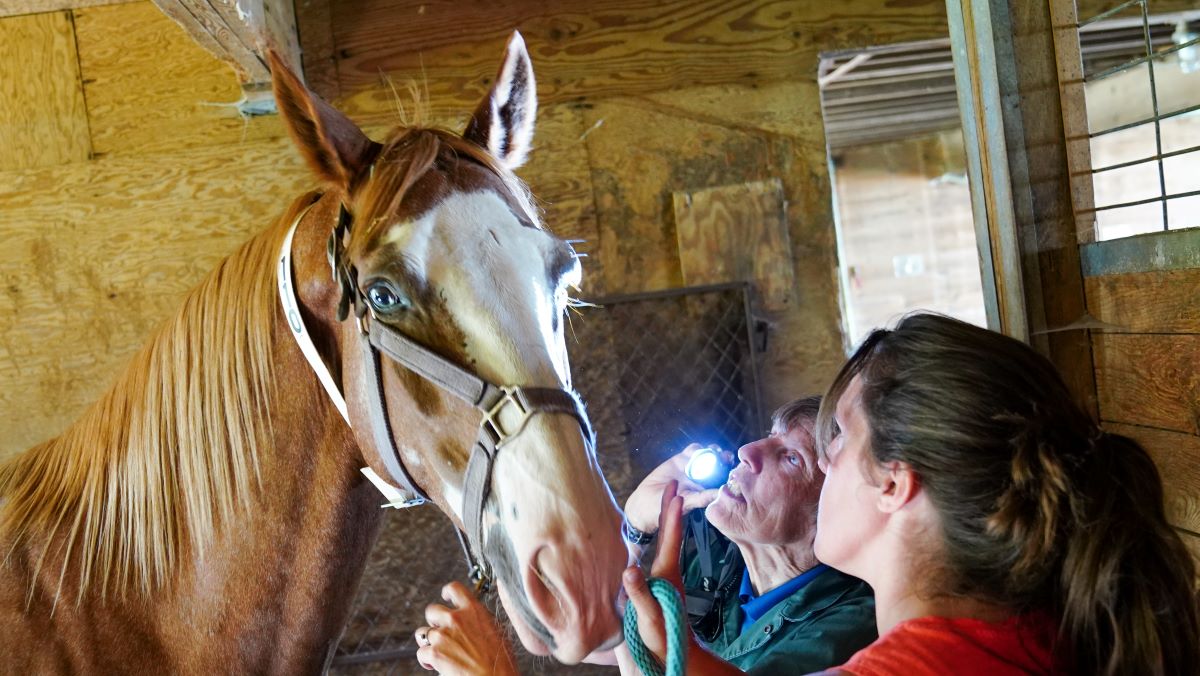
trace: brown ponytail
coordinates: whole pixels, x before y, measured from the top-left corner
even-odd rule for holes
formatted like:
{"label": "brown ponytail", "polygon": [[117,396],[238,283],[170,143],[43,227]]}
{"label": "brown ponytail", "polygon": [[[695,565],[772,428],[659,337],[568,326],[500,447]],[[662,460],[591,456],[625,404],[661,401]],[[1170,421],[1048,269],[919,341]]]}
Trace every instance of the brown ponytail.
{"label": "brown ponytail", "polygon": [[1083,674],[1194,673],[1200,662],[1200,626],[1194,584],[1196,566],[1164,514],[1162,484],[1154,463],[1143,448],[1128,438],[1102,432],[1076,403],[1050,362],[1019,341],[939,315],[917,314],[905,318],[894,330],[873,333],[844,367],[823,402],[817,430],[821,444],[829,442],[833,432],[832,413],[853,376],[862,376],[862,403],[871,431],[871,452],[877,462],[904,461],[916,470],[941,517],[947,592],[1005,605],[1017,612],[1044,611],[1060,620],[1059,658],[1073,672]]}

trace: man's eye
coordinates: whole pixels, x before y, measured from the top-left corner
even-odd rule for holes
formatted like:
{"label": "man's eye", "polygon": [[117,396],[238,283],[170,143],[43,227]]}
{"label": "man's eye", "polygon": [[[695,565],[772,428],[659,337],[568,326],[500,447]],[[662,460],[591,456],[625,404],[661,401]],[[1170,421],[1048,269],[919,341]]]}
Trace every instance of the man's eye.
{"label": "man's eye", "polygon": [[793,465],[800,466],[801,462],[799,455],[794,453],[789,453],[787,456],[788,461]]}

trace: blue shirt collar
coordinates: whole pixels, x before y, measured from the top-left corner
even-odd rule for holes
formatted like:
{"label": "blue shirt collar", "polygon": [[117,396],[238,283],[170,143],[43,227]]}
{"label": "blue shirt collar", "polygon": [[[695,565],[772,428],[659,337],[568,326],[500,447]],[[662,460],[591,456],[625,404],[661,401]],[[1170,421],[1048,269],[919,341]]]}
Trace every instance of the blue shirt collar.
{"label": "blue shirt collar", "polygon": [[743,615],[741,630],[743,632],[780,602],[784,600],[805,586],[813,579],[829,567],[824,564],[819,564],[813,568],[769,591],[759,596],[755,595],[751,583],[748,569],[744,569],[739,592],[740,605]]}

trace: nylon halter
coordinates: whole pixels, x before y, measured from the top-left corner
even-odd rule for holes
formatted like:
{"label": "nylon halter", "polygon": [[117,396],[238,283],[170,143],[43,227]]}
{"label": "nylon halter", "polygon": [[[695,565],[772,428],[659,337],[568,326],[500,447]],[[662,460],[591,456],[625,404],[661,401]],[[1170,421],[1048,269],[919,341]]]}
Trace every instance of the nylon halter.
{"label": "nylon halter", "polygon": [[[561,388],[499,386],[453,363],[379,320],[357,284],[357,270],[345,258],[345,242],[352,221],[349,213],[341,205],[338,220],[329,237],[327,254],[334,278],[341,291],[337,314],[338,321],[344,321],[353,307],[357,320],[359,345],[366,368],[368,423],[377,451],[389,475],[391,485],[378,477],[369,467],[362,470],[390,501],[383,506],[402,508],[424,504],[429,497],[412,478],[395,443],[395,436],[387,411],[381,354],[440,388],[470,404],[483,414],[463,479],[461,521],[470,545],[456,529],[477,590],[489,586],[493,573],[483,554],[484,535],[483,528],[484,509],[490,493],[492,468],[498,452],[525,429],[530,419],[540,412],[572,415],[581,426],[589,451],[594,447],[594,433],[577,394]],[[289,230],[282,247],[277,274],[281,302],[288,325],[308,362],[344,419],[350,424],[345,399],[307,332],[295,296],[291,265],[291,244],[298,225],[311,207],[312,203],[299,214]],[[506,428],[500,419],[515,417],[515,423]]]}

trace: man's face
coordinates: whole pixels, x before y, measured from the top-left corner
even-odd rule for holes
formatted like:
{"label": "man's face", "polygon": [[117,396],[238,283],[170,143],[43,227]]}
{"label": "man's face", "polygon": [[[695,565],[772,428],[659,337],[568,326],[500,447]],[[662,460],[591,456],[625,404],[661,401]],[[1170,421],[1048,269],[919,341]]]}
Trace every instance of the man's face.
{"label": "man's face", "polygon": [[742,446],[738,451],[739,463],[731,473],[727,484],[720,489],[719,496],[706,510],[707,519],[721,532],[738,544],[781,545],[808,541],[811,537],[815,521],[815,513],[824,476],[818,465],[810,420],[790,430],[781,429],[778,424],[769,437]]}

